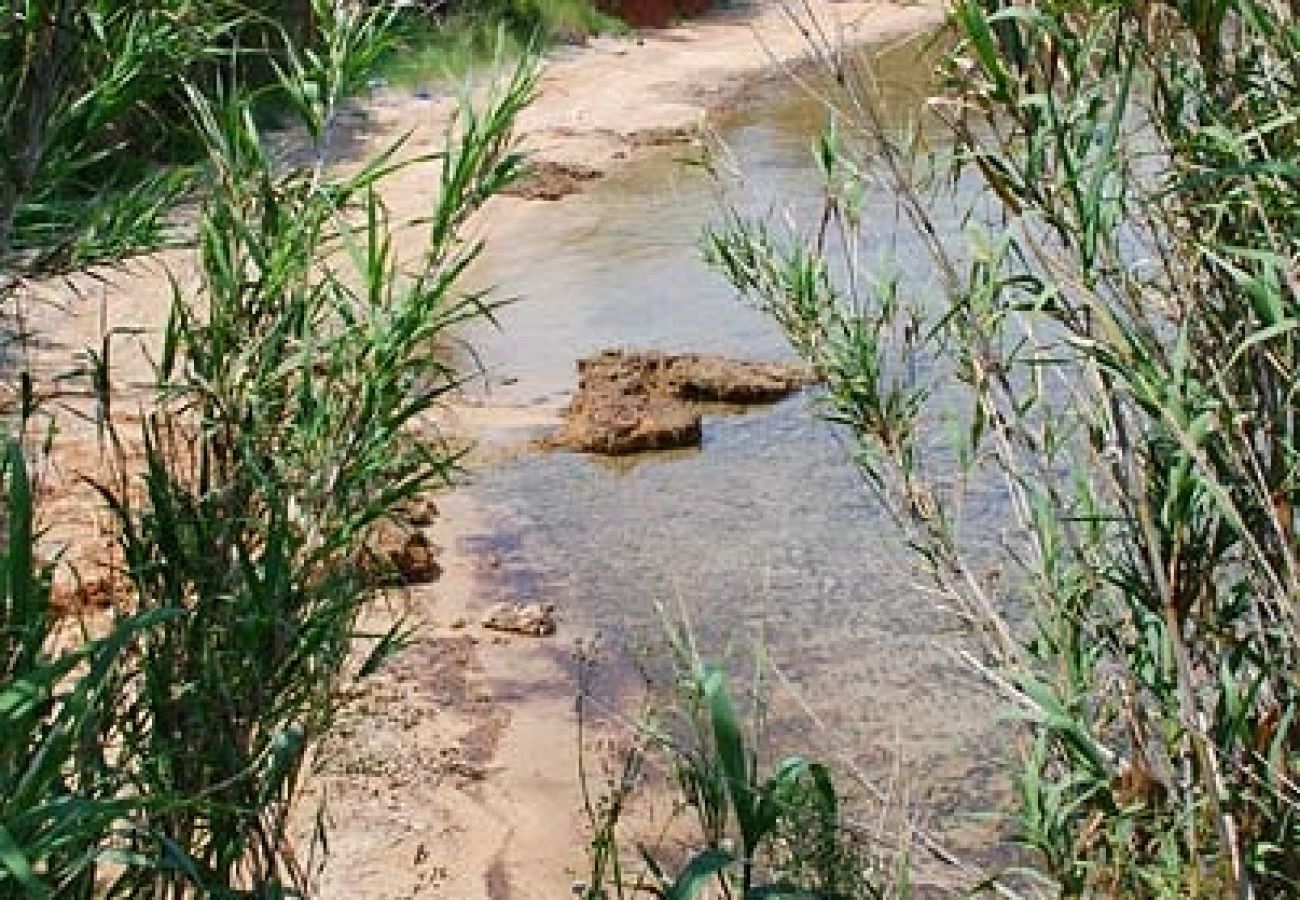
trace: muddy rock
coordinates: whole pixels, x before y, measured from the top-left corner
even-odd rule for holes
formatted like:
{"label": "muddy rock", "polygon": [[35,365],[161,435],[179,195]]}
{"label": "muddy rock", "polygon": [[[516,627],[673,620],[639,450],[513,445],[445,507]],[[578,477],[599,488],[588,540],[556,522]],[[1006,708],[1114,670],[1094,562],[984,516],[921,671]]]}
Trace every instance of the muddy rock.
{"label": "muddy rock", "polygon": [[436,581],[443,572],[437,558],[441,551],[424,533],[389,521],[381,521],[372,528],[358,562],[359,567],[382,586],[409,586]]}
{"label": "muddy rock", "polygon": [[733,360],[714,355],[688,355],[669,358],[665,373],[667,388],[681,400],[749,405],[775,402],[812,383],[812,374],[802,367],[771,363]]}
{"label": "muddy rock", "polygon": [[582,397],[572,405],[567,414],[566,423],[548,443],[552,446],[584,452],[611,455],[619,455],[700,445],[702,437],[701,414],[689,405],[663,398],[621,394]]}
{"label": "muddy rock", "polygon": [[604,172],[589,166],[546,160],[540,160],[531,164],[527,174],[513,184],[506,187],[499,193],[528,200],[555,201],[582,191],[585,185],[602,177]]}
{"label": "muddy rock", "polygon": [[577,393],[567,412],[564,426],[548,440],[548,446],[609,455],[617,455],[700,445],[701,439],[701,404],[718,403],[745,405],[774,402],[813,382],[809,372],[797,366],[735,360],[715,355],[608,351],[578,362],[579,384]]}
{"label": "muddy rock", "polygon": [[556,631],[555,607],[551,603],[533,603],[520,605],[509,603],[498,603],[489,609],[482,621],[483,627],[491,630],[540,637],[553,635]]}

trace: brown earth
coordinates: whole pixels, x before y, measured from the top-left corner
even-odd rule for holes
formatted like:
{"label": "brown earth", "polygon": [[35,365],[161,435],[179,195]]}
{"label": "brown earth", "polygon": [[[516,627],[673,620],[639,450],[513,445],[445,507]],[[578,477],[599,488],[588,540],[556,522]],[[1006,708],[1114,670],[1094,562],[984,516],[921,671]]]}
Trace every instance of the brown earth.
{"label": "brown earth", "polygon": [[546,446],[609,455],[618,455],[699,445],[702,439],[702,404],[713,403],[748,405],[774,402],[789,395],[814,381],[804,367],[729,359],[714,355],[608,351],[578,362],[579,383],[577,392],[566,412],[564,425],[544,442]]}
{"label": "brown earth", "polygon": [[582,190],[587,182],[599,179],[605,174],[597,169],[577,164],[542,160],[530,166],[528,174],[501,192],[505,196],[516,197],[528,200],[556,201]]}

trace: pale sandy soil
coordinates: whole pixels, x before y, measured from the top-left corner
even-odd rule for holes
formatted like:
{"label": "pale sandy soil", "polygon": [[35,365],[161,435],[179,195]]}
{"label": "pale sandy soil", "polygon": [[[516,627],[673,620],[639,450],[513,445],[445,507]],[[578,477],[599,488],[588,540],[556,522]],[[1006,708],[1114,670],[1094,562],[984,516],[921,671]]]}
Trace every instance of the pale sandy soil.
{"label": "pale sandy soil", "polygon": [[[559,635],[551,638],[497,637],[477,625],[484,609],[495,599],[517,599],[499,569],[517,564],[475,541],[487,525],[463,496],[439,498],[442,513],[429,536],[445,550],[440,582],[411,590],[371,613],[372,625],[382,627],[399,607],[419,622],[414,645],[363,690],[320,755],[319,772],[309,783],[301,831],[308,834],[316,799],[325,798],[332,827],[319,893],[325,898],[560,898],[583,876],[586,833],[578,798],[572,667],[565,662],[578,638],[561,620]],[[588,48],[564,50],[548,62],[538,99],[521,121],[521,137],[538,159],[610,176],[652,146],[690,140],[714,114],[740,101],[755,77],[806,54],[805,39],[779,8],[766,5],[628,39],[599,39]],[[139,261],[105,281],[77,279],[75,292],[60,284],[40,288],[49,303],[30,305],[28,327],[42,337],[30,354],[43,383],[74,367],[76,355],[114,328],[146,335],[113,339],[118,411],[138,410],[148,378],[148,352],[167,308],[169,270],[183,287],[193,278],[187,253],[176,251]],[[76,483],[97,468],[93,422],[77,415],[59,415],[59,452],[45,478],[51,541],[73,544],[72,559],[96,555],[97,515]],[[392,92],[351,114],[345,149],[355,159],[413,128],[414,151],[439,144],[451,103],[444,98],[423,102]],[[912,33],[939,21],[936,6],[838,2],[815,7],[828,29],[860,44]],[[385,197],[398,219],[427,210],[437,177],[428,166],[404,170],[387,185]],[[477,226],[487,238],[502,221],[544,229],[549,216],[564,216],[564,204],[501,197]],[[82,415],[94,412],[78,383],[65,382],[61,400]],[[493,418],[481,408],[460,417],[459,425],[473,429]],[[406,252],[419,246],[411,235]]]}
{"label": "pale sandy soil", "polygon": [[[414,644],[370,683],[320,752],[319,773],[309,782],[302,810],[308,818],[323,795],[331,822],[330,853],[318,884],[322,898],[400,898],[421,896],[455,898],[564,897],[582,873],[584,831],[576,787],[576,735],[573,713],[574,687],[566,656],[573,647],[572,634],[540,639],[492,633],[478,626],[484,608],[508,569],[521,562],[467,546],[466,538],[483,525],[476,512],[454,494],[441,500],[441,516],[430,536],[448,548],[443,576],[435,586],[410,590],[405,609],[421,623]],[[387,625],[385,610],[376,610],[373,625]]]}

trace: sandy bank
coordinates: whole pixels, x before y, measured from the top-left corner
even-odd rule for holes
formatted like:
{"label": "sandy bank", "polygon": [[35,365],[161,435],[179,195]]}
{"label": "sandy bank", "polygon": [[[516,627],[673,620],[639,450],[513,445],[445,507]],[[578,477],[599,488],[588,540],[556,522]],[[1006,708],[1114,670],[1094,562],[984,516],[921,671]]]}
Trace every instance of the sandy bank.
{"label": "sandy bank", "polygon": [[[536,102],[523,114],[517,131],[536,165],[558,185],[557,195],[580,190],[595,178],[611,175],[650,149],[692,141],[709,123],[711,117],[744,103],[758,79],[810,55],[808,39],[780,4],[771,2],[713,14],[668,30],[644,32],[633,38],[594,38],[587,47],[558,50],[548,57]],[[419,100],[407,92],[384,91],[353,120],[350,138],[351,152],[364,155],[382,149],[394,135],[413,128],[413,146],[423,149],[439,148],[451,103],[447,98]],[[824,32],[849,46],[885,42],[931,28],[941,20],[941,8],[930,0],[912,5],[847,0],[812,4]],[[386,194],[395,212],[417,215],[428,202],[427,173],[414,168],[396,176]],[[489,219],[512,215],[533,204],[527,199],[507,197],[496,200]]]}

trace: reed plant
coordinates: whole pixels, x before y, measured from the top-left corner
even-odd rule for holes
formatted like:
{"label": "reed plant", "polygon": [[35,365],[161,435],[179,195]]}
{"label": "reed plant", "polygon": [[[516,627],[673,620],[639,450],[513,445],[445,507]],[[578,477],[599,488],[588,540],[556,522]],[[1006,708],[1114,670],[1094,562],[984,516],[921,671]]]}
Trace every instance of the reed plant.
{"label": "reed plant", "polygon": [[21,276],[51,275],[153,247],[163,238],[165,214],[184,187],[183,171],[150,168],[151,135],[157,138],[157,103],[197,61],[219,53],[219,38],[240,20],[224,4],[162,3],[116,3],[81,0],[33,0],[0,6],[0,287]]}
{"label": "reed plant", "polygon": [[108,733],[118,707],[124,649],[139,632],[156,623],[161,613],[151,612],[125,618],[107,637],[88,641],[61,653],[53,648],[54,619],[50,607],[52,566],[40,562],[33,552],[35,521],[34,503],[23,450],[17,442],[9,442],[1,471],[4,482],[7,532],[0,558],[0,704],[0,897],[93,897],[96,862],[107,852],[110,839],[144,805],[106,763],[99,737]]}
{"label": "reed plant", "polygon": [[[1015,840],[1030,852],[1025,891],[1072,897],[1291,897],[1300,892],[1300,639],[1298,635],[1296,361],[1300,258],[1296,155],[1300,25],[1290,5],[1250,0],[1040,4],[963,0],[951,4],[933,112],[948,140],[936,146],[932,131],[890,129],[872,98],[870,64],[827,44],[817,50],[834,77],[820,91],[833,125],[815,154],[826,186],[825,216],[809,231],[736,214],[707,237],[708,254],[738,289],[782,323],[796,349],[826,377],[825,412],[851,435],[866,482],[916,549],[929,586],[971,626],[963,653],[973,673],[1001,695],[1020,727],[1007,774],[1014,798],[1006,817]],[[903,279],[899,267],[865,262],[888,258],[890,242],[866,240],[864,199],[884,192],[928,254],[928,278]],[[967,512],[1000,491],[997,531]],[[947,228],[935,211],[955,200],[962,228]]]}
{"label": "reed plant", "polygon": [[[466,216],[517,173],[521,161],[509,137],[510,124],[532,92],[533,72],[525,63],[480,112],[466,105],[441,161],[441,188],[428,221],[429,245],[414,271],[404,274],[393,254],[391,232],[375,186],[393,168],[398,146],[347,178],[333,178],[323,162],[279,175],[261,148],[244,101],[219,109],[193,99],[212,148],[211,185],[198,226],[203,285],[198,297],[177,293],[160,363],[157,405],[144,431],[146,478],[142,494],[127,479],[103,490],[121,526],[128,572],[143,608],[186,611],[139,640],[140,718],[127,737],[134,756],[164,763],[138,772],[145,792],[205,798],[202,804],[165,811],[149,826],[186,846],[192,869],[175,877],[179,896],[197,879],[207,890],[302,881],[284,847],[288,813],[309,745],[329,726],[355,637],[357,613],[373,592],[357,558],[367,531],[404,501],[445,481],[457,456],[421,418],[460,381],[441,355],[440,341],[457,322],[486,312],[481,296],[458,294],[456,283],[479,249],[460,238]],[[342,73],[316,71],[288,77],[323,89],[301,95],[306,108],[326,108]],[[364,675],[400,643],[396,625],[358,666]],[[309,129],[323,141],[331,123],[324,116]]]}
{"label": "reed plant", "polygon": [[[25,0],[0,5],[0,277],[51,276],[151,249],[177,232],[167,227],[169,212],[191,187],[192,163],[203,154],[202,138],[193,132],[184,84],[210,91],[223,81],[274,89],[276,68],[287,54],[321,46],[319,11],[311,0],[272,3],[245,0]],[[260,112],[278,107],[285,98],[268,96]],[[394,4],[380,3],[388,20],[398,13]]]}
{"label": "reed plant", "polygon": [[[613,760],[617,770],[598,794],[582,745],[580,775],[591,834],[589,879],[581,886],[583,900],[621,900],[646,893],[668,900],[733,897],[739,900],[880,900],[910,896],[905,876],[907,860],[881,851],[877,835],[850,821],[831,769],[824,763],[793,755],[771,761],[766,742],[768,689],[760,661],[755,679],[738,693],[723,666],[705,659],[687,627],[668,623],[666,645],[671,668],[670,682],[631,729],[631,740]],[[668,800],[673,808],[665,821],[649,822],[640,810],[646,800]],[[585,687],[579,697],[579,742],[583,742],[594,703]],[[591,681],[591,659],[586,660],[584,685]],[[656,841],[648,836],[651,826],[661,837]]]}

